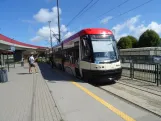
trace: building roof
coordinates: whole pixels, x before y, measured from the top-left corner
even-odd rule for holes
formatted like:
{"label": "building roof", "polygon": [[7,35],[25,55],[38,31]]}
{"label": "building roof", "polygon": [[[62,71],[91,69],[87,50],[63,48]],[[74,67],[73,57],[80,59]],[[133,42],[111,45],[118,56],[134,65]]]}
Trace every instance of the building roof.
{"label": "building roof", "polygon": [[46,49],[47,47],[38,46],[25,43],[15,40],[12,39],[4,35],[0,34],[0,40],[4,41],[5,42],[12,43],[13,44],[22,46],[35,48],[40,49]]}

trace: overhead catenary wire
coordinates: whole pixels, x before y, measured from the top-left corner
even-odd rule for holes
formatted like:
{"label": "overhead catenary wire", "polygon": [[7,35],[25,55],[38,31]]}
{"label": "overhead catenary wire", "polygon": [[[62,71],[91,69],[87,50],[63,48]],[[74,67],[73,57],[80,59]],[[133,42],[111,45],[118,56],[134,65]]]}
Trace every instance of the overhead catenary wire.
{"label": "overhead catenary wire", "polygon": [[[110,12],[123,5],[129,1],[131,0],[125,0],[125,1],[121,3],[115,7],[102,14],[97,17],[98,18]],[[79,15],[77,16],[80,16],[76,18],[78,18],[90,9],[101,0],[96,0],[90,7],[86,6],[89,7],[83,12]],[[92,2],[92,1],[91,0],[91,2]],[[68,26],[69,26],[69,25],[68,24]]]}
{"label": "overhead catenary wire", "polygon": [[[131,0],[125,0],[125,1],[119,4],[106,12],[98,16],[97,16],[95,20],[106,14],[110,12],[123,5],[129,1]],[[98,0],[96,1],[87,9],[83,12],[80,16],[92,7],[101,0]]]}
{"label": "overhead catenary wire", "polygon": [[[126,14],[130,12],[143,6],[155,0],[149,0],[131,9],[129,9],[129,10],[122,13],[117,16],[114,17],[109,20],[112,20],[116,18]],[[122,3],[111,9],[105,13],[102,14],[95,19],[99,19],[100,17],[101,16],[102,16],[110,12],[115,9],[116,9],[116,7],[120,7],[121,6],[130,0],[127,0],[123,2]],[[94,22],[95,22],[95,21],[94,20]],[[93,22],[92,23],[93,25]],[[91,24],[90,23],[90,25],[91,25]]]}
{"label": "overhead catenary wire", "polygon": [[[68,27],[72,22],[75,19],[80,15],[81,17],[82,13],[85,13],[83,12],[86,9],[86,12],[88,10],[91,8],[100,0],[98,0],[91,5],[90,8],[86,9],[94,1],[92,0],[82,9],[69,21],[68,24],[65,26]],[[69,30],[66,31],[69,32]],[[81,14],[81,15],[80,14]],[[62,31],[61,32],[62,32]]]}
{"label": "overhead catenary wire", "polygon": [[81,15],[81,11],[82,12],[94,1],[92,0],[84,7],[82,8],[84,9],[82,9],[70,20],[66,26],[67,28],[69,26],[74,19],[76,19],[77,15],[78,17],[80,13]]}
{"label": "overhead catenary wire", "polygon": [[[112,17],[109,21],[113,20],[114,19],[119,17],[128,13],[141,7],[155,0],[149,0],[135,7],[124,12],[116,16]],[[87,25],[91,25],[95,23],[95,21],[94,21],[90,24]],[[94,20],[98,19],[100,18],[98,17]],[[102,13],[102,15],[103,15],[103,14]]]}
{"label": "overhead catenary wire", "polygon": [[121,15],[116,16],[111,19],[110,20],[114,19],[128,13],[132,11],[145,5],[155,0],[149,0],[133,8],[128,10],[129,11],[124,11],[126,12],[119,14]]}
{"label": "overhead catenary wire", "polygon": [[123,5],[129,1],[131,0],[125,0],[125,1],[114,7],[106,12],[105,12],[97,17],[98,18],[99,18],[108,13],[114,10]]}
{"label": "overhead catenary wire", "polygon": [[53,32],[53,35],[55,39],[59,40],[56,36],[60,34],[56,34],[52,29],[51,32]]}
{"label": "overhead catenary wire", "polygon": [[83,12],[80,14],[78,18],[88,11],[90,9],[100,1],[101,0],[96,0],[94,3]]}
{"label": "overhead catenary wire", "polygon": [[[84,12],[82,11],[82,13],[80,13],[80,15],[77,15],[77,18],[78,18],[83,15],[83,14],[86,13],[89,9],[91,9],[93,6],[96,5],[100,0],[96,0],[91,6],[88,5],[87,7],[84,7],[87,8],[86,10],[84,9],[85,11]],[[90,3],[87,4],[91,4],[93,2],[93,0],[92,1],[90,1]],[[70,25],[69,22],[66,27]],[[68,33],[69,31],[67,30]],[[89,7],[88,6],[89,6]],[[87,7],[88,7],[88,8]],[[75,19],[76,19],[76,18]],[[72,21],[71,21],[72,22]]]}

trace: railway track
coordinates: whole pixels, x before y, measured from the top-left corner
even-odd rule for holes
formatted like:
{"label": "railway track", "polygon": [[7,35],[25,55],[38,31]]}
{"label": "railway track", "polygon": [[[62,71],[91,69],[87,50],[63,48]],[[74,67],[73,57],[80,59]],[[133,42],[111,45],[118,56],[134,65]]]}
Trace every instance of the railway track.
{"label": "railway track", "polygon": [[[129,85],[118,82],[112,85],[103,86],[98,86],[99,89],[106,92],[107,93],[114,96],[115,97],[121,100],[125,101],[125,102],[130,104],[136,106],[136,107],[151,113],[159,117],[161,117],[161,106],[159,104],[161,104],[161,101],[159,100],[157,101],[159,102],[155,101],[157,102],[154,101],[154,103],[156,103],[155,107],[147,107],[145,106],[149,104],[142,104],[141,102],[139,103],[140,100],[137,101],[137,99],[133,99],[136,98],[135,96],[138,95],[138,98],[142,99],[139,97],[145,98],[142,100],[147,100],[145,99],[150,97],[145,95],[146,94],[149,93],[149,95],[153,95],[152,99],[153,97],[154,99],[154,96],[159,98],[157,99],[160,99],[161,99],[161,95],[156,94],[152,93],[149,91],[148,91],[134,87],[130,86],[130,89],[129,86]],[[128,94],[132,96],[131,97],[129,97],[126,95],[128,92],[127,93],[124,93],[124,97],[123,94],[120,93],[117,93],[121,90],[126,90],[126,91],[123,92],[126,92],[127,91],[127,89],[124,88],[127,87],[128,89],[128,90],[133,90],[133,91],[140,90],[137,92],[140,92],[140,95],[135,93],[132,95],[130,94]],[[157,107],[157,103],[158,104],[159,108],[157,109],[154,108]],[[153,100],[151,99],[149,99],[149,102]],[[132,98],[133,95],[134,97],[135,98]],[[141,96],[144,95],[144,97]],[[110,87],[112,86],[112,88]],[[113,88],[113,90],[111,89]],[[129,92],[132,93],[130,91]],[[145,94],[143,94],[144,92]]]}

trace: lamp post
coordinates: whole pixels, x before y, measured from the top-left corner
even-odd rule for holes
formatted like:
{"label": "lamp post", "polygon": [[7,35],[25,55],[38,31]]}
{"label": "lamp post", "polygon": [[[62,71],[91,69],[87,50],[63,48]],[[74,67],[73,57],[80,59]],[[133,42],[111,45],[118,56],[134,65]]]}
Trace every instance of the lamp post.
{"label": "lamp post", "polygon": [[50,60],[52,64],[52,69],[53,67],[53,50],[52,43],[51,30],[51,25],[50,27],[51,21],[48,21],[49,25],[50,33],[50,38],[51,50],[52,51],[51,55],[51,59]]}
{"label": "lamp post", "polygon": [[[13,53],[13,55],[14,67],[15,69],[15,58],[16,60],[15,55],[15,51],[16,49],[14,43],[14,39],[13,37],[11,44],[13,41],[13,44],[11,46],[12,49],[11,49]],[[22,56],[21,60],[23,57],[23,54],[21,54],[21,58]]]}
{"label": "lamp post", "polygon": [[[58,36],[59,34],[58,42],[60,43],[61,42],[61,38],[60,27],[60,21],[59,8],[59,0],[57,0],[57,8],[58,22]],[[64,66],[63,65],[65,64],[63,64],[64,62],[63,49],[63,44],[61,44],[61,48],[62,60],[62,66],[63,66],[62,69],[64,72]]]}
{"label": "lamp post", "polygon": [[[57,39],[55,33],[54,36],[58,41],[60,44],[61,40],[60,28],[60,24],[59,11],[59,0],[57,0],[57,7],[58,21],[58,35],[59,37]],[[52,65],[52,69],[53,67],[53,59],[54,53],[53,52],[52,41],[51,32],[53,32],[51,29],[51,25],[50,27],[51,21],[48,21],[49,25],[50,33],[50,39],[52,52],[51,56],[53,57],[51,57],[52,61],[51,59]],[[63,48],[63,47],[62,46],[62,48]]]}
{"label": "lamp post", "polygon": [[58,20],[58,29],[59,39],[58,40],[60,44],[61,41],[60,28],[60,22],[59,9],[59,0],[57,0],[57,8]]}
{"label": "lamp post", "polygon": [[52,21],[48,21],[49,25],[50,33],[50,39],[51,49],[52,47],[52,43],[51,30],[51,24],[50,26],[51,22]]}

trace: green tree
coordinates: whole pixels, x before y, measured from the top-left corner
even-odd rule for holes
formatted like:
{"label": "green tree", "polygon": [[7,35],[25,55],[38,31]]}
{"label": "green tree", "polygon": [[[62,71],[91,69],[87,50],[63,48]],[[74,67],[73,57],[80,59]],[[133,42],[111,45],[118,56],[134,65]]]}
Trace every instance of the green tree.
{"label": "green tree", "polygon": [[140,47],[155,47],[159,45],[161,41],[159,35],[153,30],[147,30],[140,36],[139,41],[138,43]]}
{"label": "green tree", "polygon": [[122,39],[121,37],[117,44],[117,46],[121,49],[133,48],[132,47],[132,40],[131,42],[130,38],[126,37],[122,37]]}
{"label": "green tree", "polygon": [[130,36],[126,36],[131,40],[132,44],[132,48],[136,48],[137,46],[137,39],[135,37],[128,35]]}

